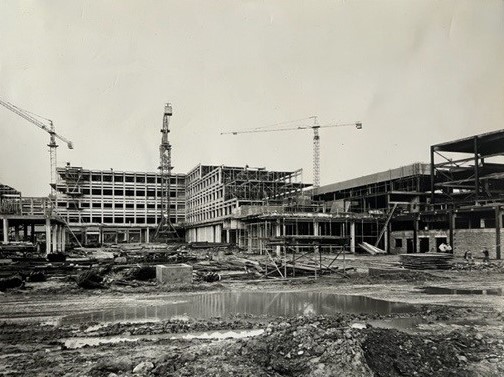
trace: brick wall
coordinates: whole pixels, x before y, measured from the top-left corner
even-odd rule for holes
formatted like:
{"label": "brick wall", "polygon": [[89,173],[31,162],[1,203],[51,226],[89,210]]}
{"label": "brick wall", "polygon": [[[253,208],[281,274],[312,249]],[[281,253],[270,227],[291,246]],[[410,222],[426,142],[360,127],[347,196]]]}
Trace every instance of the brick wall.
{"label": "brick wall", "polygon": [[[452,245],[455,257],[463,257],[466,251],[470,250],[475,259],[483,259],[482,249],[486,248],[489,250],[491,259],[496,259],[495,240],[495,229],[491,228],[485,229],[456,229],[454,232],[454,245]],[[395,231],[390,234],[390,252],[394,254],[407,253],[407,239],[413,239],[413,231]],[[436,250],[436,238],[444,238],[449,239],[449,231],[429,230],[431,231],[418,231],[418,240],[417,250],[420,250],[420,239],[425,237],[429,238],[429,250]],[[501,234],[501,248],[504,254],[504,233]],[[402,246],[397,248],[395,239],[402,239]]]}
{"label": "brick wall", "polygon": [[[482,250],[486,247],[489,250],[491,259],[495,259],[496,255],[495,244],[495,229],[490,228],[488,229],[460,229],[454,231],[454,248],[456,256],[462,257],[467,250],[471,251],[474,258],[477,259],[483,258]],[[504,244],[502,238],[504,235],[501,231],[501,250],[504,250]]]}

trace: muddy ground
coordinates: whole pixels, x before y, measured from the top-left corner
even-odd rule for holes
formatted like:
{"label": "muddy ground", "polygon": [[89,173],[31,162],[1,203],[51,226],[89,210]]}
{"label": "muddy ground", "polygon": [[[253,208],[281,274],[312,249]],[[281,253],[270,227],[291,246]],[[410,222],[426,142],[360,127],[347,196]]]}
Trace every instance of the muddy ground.
{"label": "muddy ground", "polygon": [[[346,266],[356,266],[356,271],[317,278],[307,277],[285,281],[260,279],[235,281],[231,279],[214,283],[198,282],[191,286],[170,287],[157,285],[152,282],[128,285],[111,285],[104,289],[86,290],[78,287],[73,280],[60,277],[37,283],[28,283],[24,289],[8,290],[0,294],[0,375],[21,376],[351,376],[504,376],[504,296],[497,294],[425,294],[421,287],[440,287],[456,289],[504,289],[504,275],[501,269],[454,270],[431,272],[408,272],[385,276],[369,276],[368,267],[395,266],[398,258],[394,256],[356,256],[345,261]],[[88,318],[82,314],[119,310],[126,306],[134,306],[146,311],[155,303],[182,301],[194,293],[237,292],[317,292],[359,296],[414,305],[416,311],[399,313],[360,313],[338,310],[322,315],[313,312],[288,317],[269,314],[232,314],[215,318],[158,318],[148,315],[133,323],[130,318],[117,316],[114,322],[102,322],[99,316]]]}

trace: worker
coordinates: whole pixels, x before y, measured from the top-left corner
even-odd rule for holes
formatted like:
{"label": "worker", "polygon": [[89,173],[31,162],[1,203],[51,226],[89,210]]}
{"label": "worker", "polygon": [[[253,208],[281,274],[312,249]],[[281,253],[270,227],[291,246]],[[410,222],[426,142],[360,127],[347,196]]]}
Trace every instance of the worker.
{"label": "worker", "polygon": [[467,250],[464,255],[464,258],[466,262],[469,266],[470,268],[471,269],[474,262],[473,258],[472,253],[470,250]]}
{"label": "worker", "polygon": [[484,256],[483,261],[483,263],[487,264],[490,263],[489,252],[487,248],[484,248],[482,252]]}

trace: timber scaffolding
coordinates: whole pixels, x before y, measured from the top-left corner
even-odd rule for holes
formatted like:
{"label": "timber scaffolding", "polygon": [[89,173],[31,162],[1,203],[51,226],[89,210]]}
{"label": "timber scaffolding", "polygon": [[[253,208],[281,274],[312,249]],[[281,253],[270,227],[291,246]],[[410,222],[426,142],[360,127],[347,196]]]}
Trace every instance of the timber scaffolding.
{"label": "timber scaffolding", "polygon": [[[322,213],[324,207],[317,203],[309,205],[305,203],[305,206],[291,205],[255,208],[242,208],[241,213],[235,216],[242,223],[243,229],[240,233],[239,244],[250,252],[258,252],[268,257],[268,261],[263,264],[266,269],[266,276],[273,275],[278,275],[282,278],[293,277],[300,274],[312,274],[316,277],[323,274],[338,273],[346,273],[345,257],[346,253],[355,253],[357,242],[364,242],[369,236],[369,228],[378,229],[378,217],[368,214],[346,213]],[[339,267],[334,264],[338,259],[342,259],[343,267]]]}

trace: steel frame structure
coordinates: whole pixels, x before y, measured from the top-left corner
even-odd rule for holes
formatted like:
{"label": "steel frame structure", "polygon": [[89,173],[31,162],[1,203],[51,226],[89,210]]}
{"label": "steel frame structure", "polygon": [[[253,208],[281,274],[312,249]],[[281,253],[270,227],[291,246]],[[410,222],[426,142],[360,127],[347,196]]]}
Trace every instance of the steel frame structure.
{"label": "steel frame structure", "polygon": [[467,205],[489,202],[502,201],[504,197],[504,164],[500,163],[489,162],[488,160],[504,155],[504,130],[476,135],[466,138],[430,146],[431,172],[430,200],[432,208],[442,206],[452,208]]}

